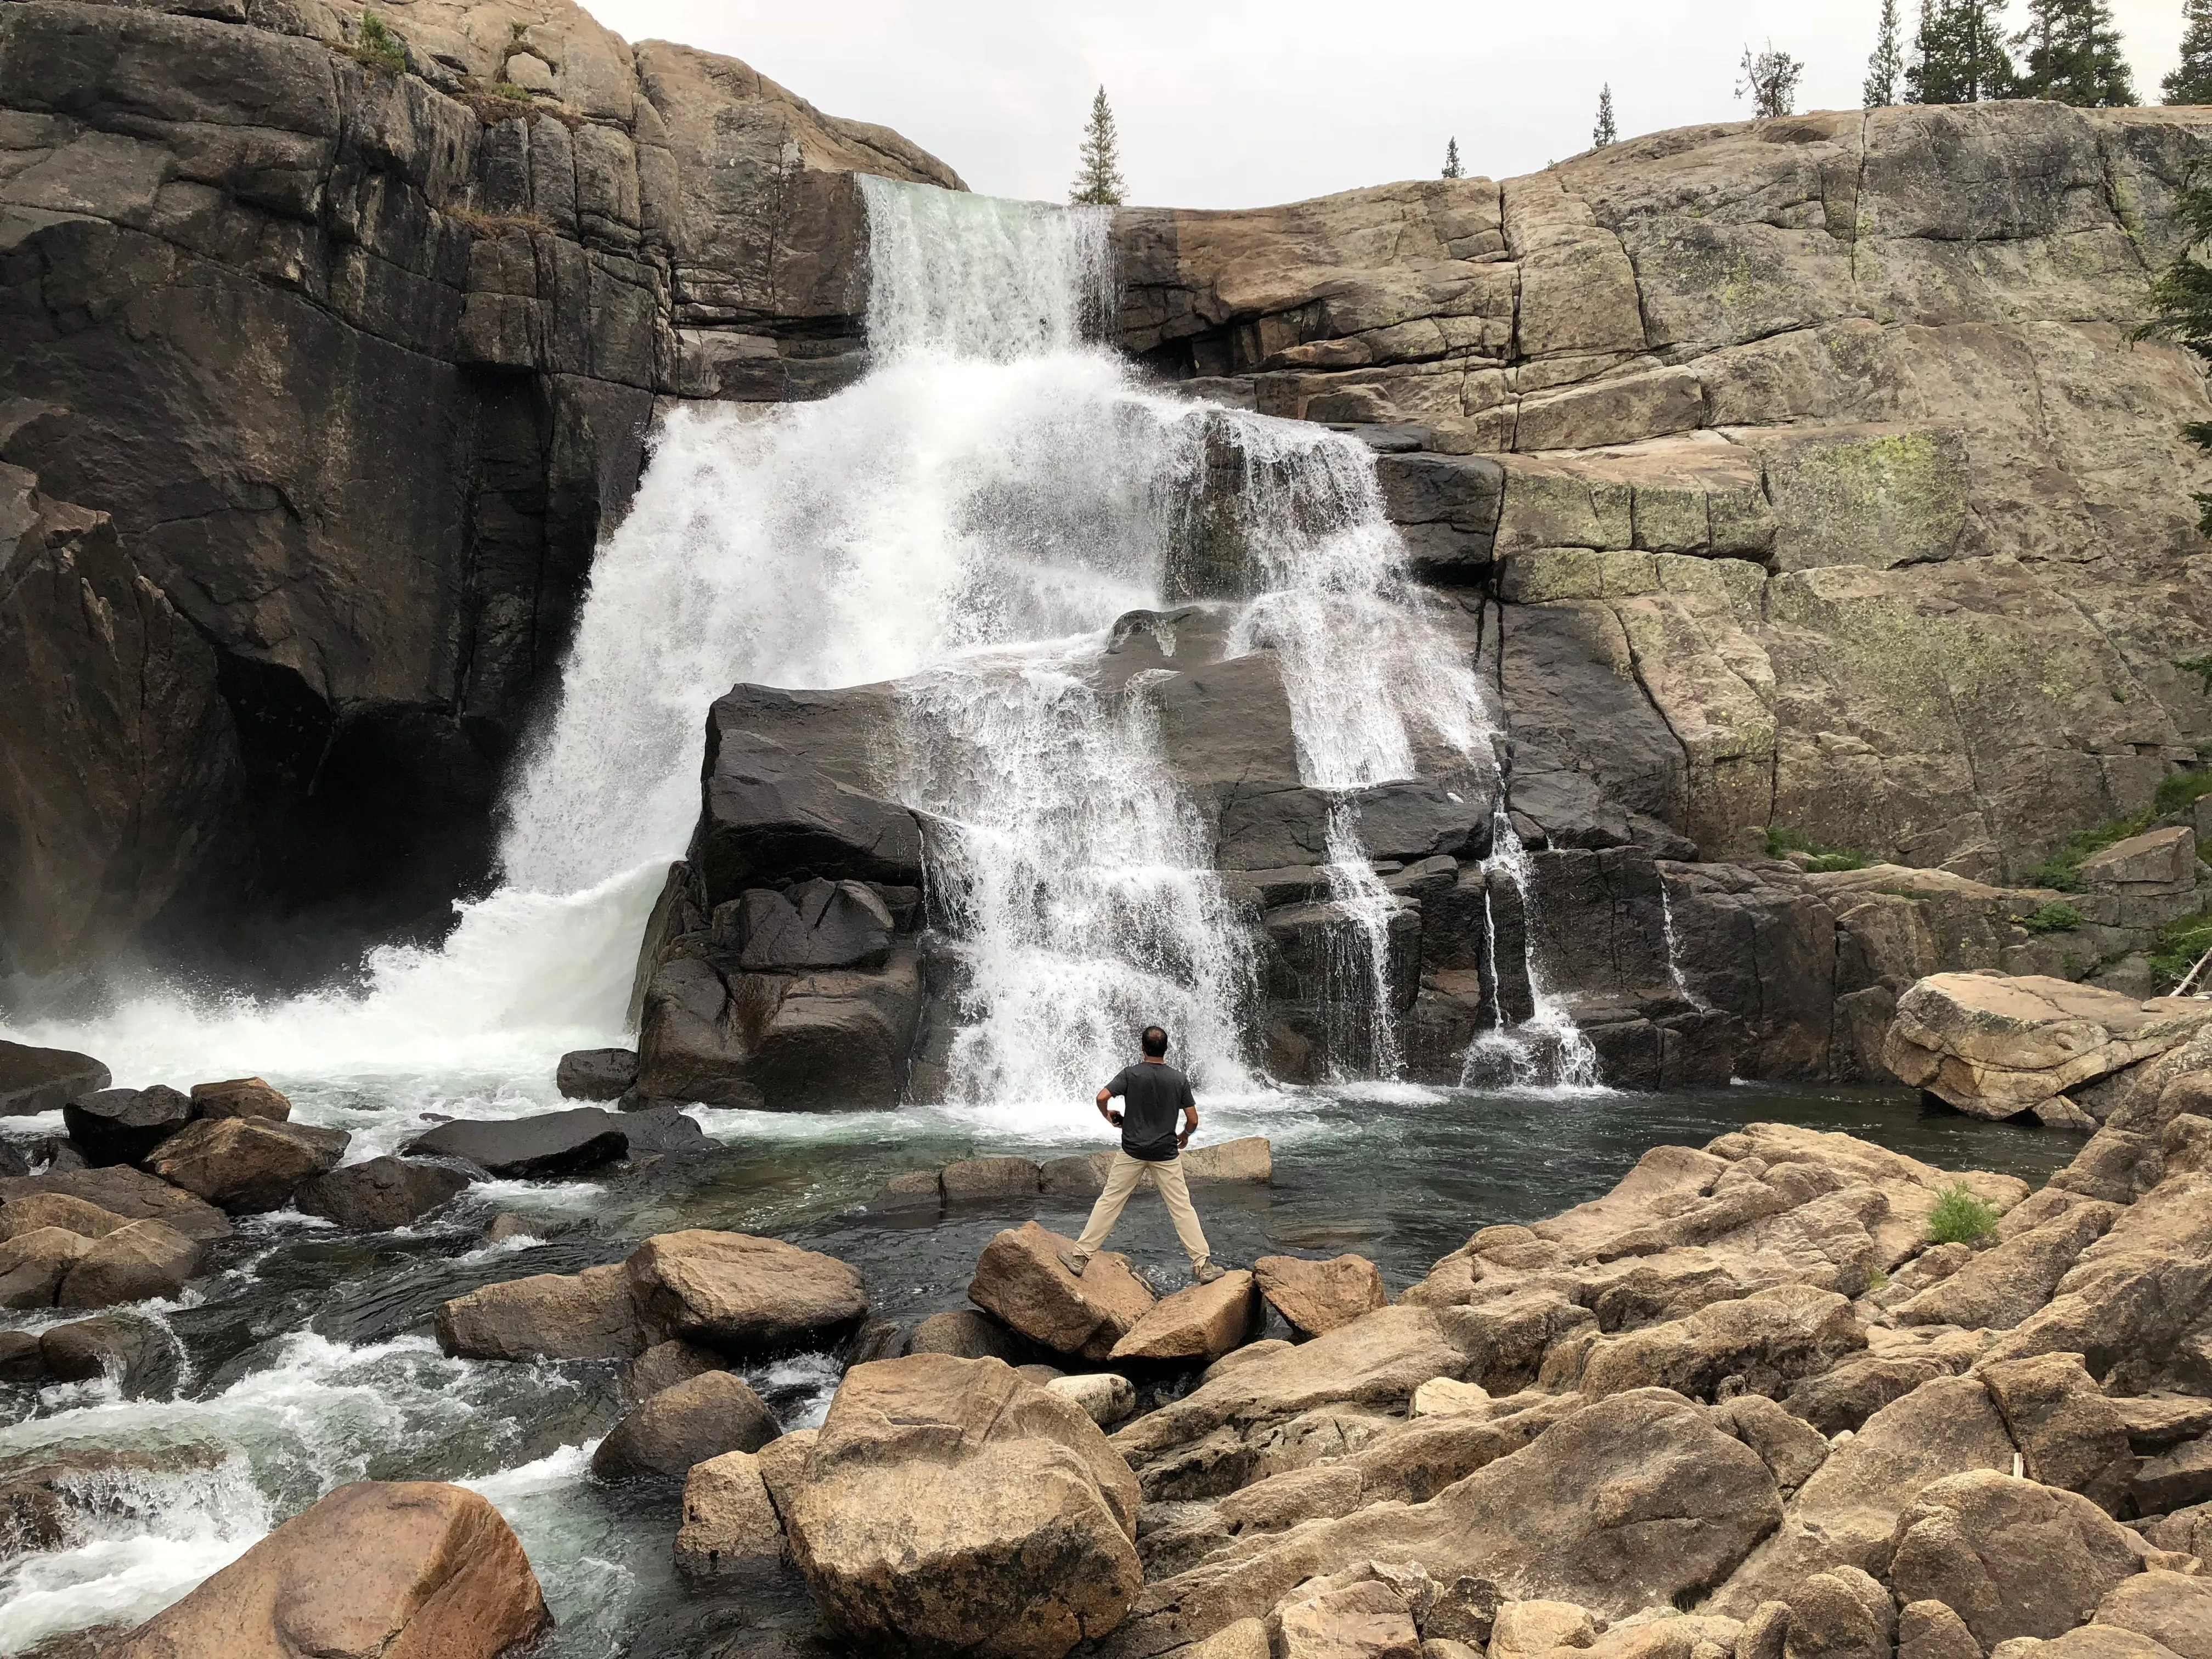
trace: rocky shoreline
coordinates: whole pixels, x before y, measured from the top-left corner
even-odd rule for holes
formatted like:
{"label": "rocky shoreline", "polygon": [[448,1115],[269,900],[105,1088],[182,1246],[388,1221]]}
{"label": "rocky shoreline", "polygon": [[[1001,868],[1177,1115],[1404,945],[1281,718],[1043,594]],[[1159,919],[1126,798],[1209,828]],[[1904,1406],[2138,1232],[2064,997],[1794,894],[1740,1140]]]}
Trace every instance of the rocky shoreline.
{"label": "rocky shoreline", "polygon": [[[430,1324],[446,1352],[491,1364],[616,1364],[621,1399],[591,1457],[592,1479],[665,1513],[668,1555],[713,1641],[659,1649],[730,1659],[854,1652],[1303,1659],[1328,1656],[1771,1659],[1812,1653],[1918,1659],[2196,1659],[2212,1626],[2212,1031],[2130,1069],[2099,1133],[2039,1191],[2012,1176],[1940,1170],[1853,1136],[1756,1122],[1699,1148],[1656,1146],[1607,1194],[1531,1224],[1484,1227],[1394,1300],[1364,1257],[1264,1256],[1212,1285],[1162,1294],[1109,1254],[1075,1281],[1054,1259],[1063,1237],[1034,1221],[1004,1228],[981,1251],[965,1309],[904,1327],[878,1316],[864,1275],[819,1250],[710,1228],[659,1234],[603,1266],[496,1280],[439,1305]],[[454,1486],[369,1481],[339,1486],[136,1633],[98,1632],[41,1654],[228,1655],[290,1652],[311,1627],[323,1653],[514,1651],[548,1617],[520,1545],[489,1504]],[[142,1212],[110,1231],[228,1226],[230,1214],[173,1181],[260,1203],[268,1188],[164,1146],[228,1122],[275,1133],[283,1118],[190,1117],[140,1161],[12,1178],[0,1192],[0,1250],[101,1219],[81,1188]],[[898,1216],[1081,1182],[1090,1161],[996,1158],[895,1179],[867,1209]],[[766,1355],[827,1349],[845,1368],[821,1426],[787,1431],[736,1368]],[[18,1528],[79,1502],[64,1478],[13,1460],[0,1481]],[[1218,1176],[1265,1181],[1264,1150],[1211,1147]],[[801,1595],[813,1617],[754,1618]],[[241,1083],[203,1098],[269,1103]]]}

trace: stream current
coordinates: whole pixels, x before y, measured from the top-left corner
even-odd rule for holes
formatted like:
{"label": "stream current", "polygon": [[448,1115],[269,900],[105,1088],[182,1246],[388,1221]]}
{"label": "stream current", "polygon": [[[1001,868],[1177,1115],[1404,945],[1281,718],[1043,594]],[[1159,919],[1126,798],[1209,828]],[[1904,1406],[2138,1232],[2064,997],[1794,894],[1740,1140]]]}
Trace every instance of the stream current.
{"label": "stream current", "polygon": [[[1151,391],[1091,337],[1115,307],[1106,216],[863,180],[872,232],[871,375],[817,404],[679,412],[660,431],[634,510],[600,550],[559,701],[507,802],[501,889],[459,912],[442,946],[376,952],[358,984],[265,1004],[132,984],[93,1018],[15,1026],[8,1036],[95,1053],[130,1086],[258,1073],[292,1096],[297,1119],[350,1130],[349,1163],[396,1150],[432,1113],[485,1118],[556,1109],[553,1064],[566,1048],[617,1043],[643,919],[695,817],[703,710],[735,680],[813,689],[901,679],[893,787],[949,824],[929,872],[971,972],[945,1105],[821,1117],[696,1109],[738,1157],[592,1181],[481,1183],[421,1227],[362,1237],[289,1212],[245,1220],[181,1304],[144,1307],[174,1338],[175,1382],[131,1400],[108,1382],[0,1392],[0,1474],[65,1447],[126,1460],[86,1459],[68,1535],[38,1549],[0,1537],[0,1653],[23,1652],[57,1632],[143,1620],[331,1487],[356,1478],[463,1480],[490,1497],[521,1534],[560,1626],[545,1651],[562,1659],[683,1654],[695,1646],[671,1559],[676,1501],[595,1484],[586,1459],[619,1408],[613,1366],[488,1364],[443,1358],[427,1332],[436,1304],[484,1282],[616,1260],[641,1237],[684,1225],[775,1233],[859,1266],[878,1316],[906,1323],[959,1304],[983,1242],[1029,1210],[897,1216],[864,1207],[889,1176],[979,1152],[1053,1155],[1098,1144],[1089,1097],[1144,1018],[1170,1024],[1206,1107],[1206,1139],[1265,1133],[1276,1145],[1273,1187],[1200,1189],[1200,1206],[1220,1256],[1361,1252],[1400,1290],[1480,1225],[1534,1219],[1605,1191],[1652,1144],[1698,1141],[1760,1117],[1853,1131],[1929,1160],[2041,1177],[2073,1148],[2038,1132],[1923,1116],[1905,1096],[1755,1087],[1640,1097],[1594,1088],[1587,1053],[1534,962],[1535,1018],[1480,1039],[1525,1087],[1480,1092],[1392,1083],[1396,1037],[1370,996],[1364,1076],[1301,1090],[1268,1086],[1253,1065],[1251,950],[1223,900],[1194,808],[1160,761],[1140,690],[1112,700],[1083,672],[1119,616],[1177,599],[1176,552],[1197,485],[1229,454],[1240,471],[1234,647],[1278,653],[1307,784],[1343,793],[1411,774],[1418,751],[1488,765],[1498,717],[1408,580],[1363,446],[1340,433],[1228,411]],[[1389,910],[1348,804],[1330,820],[1328,885],[1344,913],[1345,985],[1372,983]],[[829,1356],[799,1355],[745,1373],[789,1429],[819,1421],[838,1375]],[[1180,1259],[1156,1205],[1135,1205],[1115,1242],[1165,1275]],[[562,1224],[550,1240],[481,1246],[484,1221],[507,1210]],[[1530,892],[1531,865],[1505,825],[1492,867]],[[1081,1211],[1046,1201],[1039,1218],[1073,1232]],[[53,1134],[52,1118],[0,1122],[0,1134]],[[0,1315],[16,1329],[60,1322],[50,1313]]]}

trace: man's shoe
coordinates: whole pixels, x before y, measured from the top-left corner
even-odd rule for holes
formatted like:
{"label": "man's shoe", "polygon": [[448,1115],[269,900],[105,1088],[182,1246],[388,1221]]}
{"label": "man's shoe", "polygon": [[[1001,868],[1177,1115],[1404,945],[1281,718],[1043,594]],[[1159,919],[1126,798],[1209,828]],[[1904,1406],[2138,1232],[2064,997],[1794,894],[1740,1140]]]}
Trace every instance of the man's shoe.
{"label": "man's shoe", "polygon": [[1224,1276],[1224,1269],[1209,1260],[1194,1265],[1193,1271],[1194,1282],[1198,1285],[1204,1285],[1217,1281]]}
{"label": "man's shoe", "polygon": [[1079,1255],[1072,1249],[1064,1249],[1057,1253],[1057,1258],[1060,1263],[1072,1276],[1079,1279],[1083,1276],[1087,1264],[1087,1258]]}

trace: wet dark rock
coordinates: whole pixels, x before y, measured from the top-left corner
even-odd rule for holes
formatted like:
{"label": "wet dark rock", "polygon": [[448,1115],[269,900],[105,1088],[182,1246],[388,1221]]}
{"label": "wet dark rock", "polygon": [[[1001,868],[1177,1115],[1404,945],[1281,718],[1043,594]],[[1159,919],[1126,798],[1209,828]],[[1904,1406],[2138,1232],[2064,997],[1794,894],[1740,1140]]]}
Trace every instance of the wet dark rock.
{"label": "wet dark rock", "polygon": [[386,1156],[331,1171],[303,1182],[294,1194],[298,1206],[305,1213],[322,1217],[343,1227],[367,1231],[385,1231],[409,1225],[444,1204],[471,1183],[465,1173],[450,1167]]}
{"label": "wet dark rock", "polygon": [[710,910],[753,888],[814,878],[921,885],[921,831],[911,812],[878,794],[871,744],[890,715],[887,694],[879,690],[798,692],[742,684],[715,702],[708,714],[703,812],[692,851]]}
{"label": "wet dark rock", "polygon": [[144,1090],[108,1089],[75,1098],[64,1107],[64,1120],[71,1138],[92,1167],[139,1163],[192,1121],[195,1115],[191,1099],[175,1089],[157,1085]]}
{"label": "wet dark rock", "polygon": [[755,1452],[781,1432],[773,1415],[744,1380],[723,1370],[704,1372],[657,1391],[629,1413],[606,1437],[592,1457],[592,1473],[601,1480],[617,1482],[646,1480],[681,1481],[693,1466],[731,1451]]}
{"label": "wet dark rock", "polygon": [[639,1060],[635,1051],[621,1048],[572,1051],[562,1056],[556,1073],[556,1086],[564,1097],[592,1101],[615,1101],[629,1092],[636,1083]]}
{"label": "wet dark rock", "polygon": [[107,1315],[51,1328],[40,1334],[40,1346],[45,1368],[55,1379],[69,1382],[106,1376],[115,1381],[125,1398],[165,1397],[174,1392],[179,1376],[179,1358],[175,1340],[169,1332],[150,1320],[129,1315]]}
{"label": "wet dark rock", "polygon": [[627,1366],[623,1372],[623,1386],[631,1397],[641,1402],[678,1383],[726,1367],[725,1357],[680,1340],[672,1340],[650,1346]]}
{"label": "wet dark rock", "polygon": [[1389,516],[1399,526],[1415,570],[1432,580],[1455,581],[1475,580],[1490,562],[1504,484],[1504,469],[1492,457],[1389,453],[1377,457],[1376,475]]}
{"label": "wet dark rock", "polygon": [[39,1336],[31,1332],[0,1330],[0,1382],[20,1384],[35,1382],[46,1374]]}
{"label": "wet dark rock", "polygon": [[0,1205],[38,1194],[56,1194],[76,1199],[126,1219],[158,1218],[189,1237],[206,1243],[228,1237],[232,1230],[225,1213],[197,1195],[142,1171],[124,1166],[51,1171],[33,1176],[0,1180]]}
{"label": "wet dark rock", "polygon": [[70,1100],[107,1089],[112,1079],[108,1068],[93,1058],[77,1052],[0,1042],[0,1116],[32,1115],[64,1108]]}
{"label": "wet dark rock", "polygon": [[891,945],[894,922],[886,903],[870,886],[857,881],[831,882],[819,878],[799,884],[787,894],[763,889],[750,890],[715,912],[715,933],[736,948],[738,965],[747,971],[881,966]]}
{"label": "wet dark rock", "polygon": [[905,1339],[902,1353],[940,1353],[963,1358],[994,1358],[1017,1367],[1035,1360],[1044,1350],[994,1316],[976,1310],[963,1309],[938,1313],[922,1320]]}
{"label": "wet dark rock", "polygon": [[595,1106],[510,1120],[458,1120],[441,1124],[409,1142],[403,1150],[413,1156],[455,1158],[497,1177],[538,1179],[582,1173],[623,1159],[629,1150],[627,1119]]}
{"label": "wet dark rock", "polygon": [[629,1157],[634,1161],[671,1154],[693,1157],[725,1155],[726,1148],[707,1133],[698,1121],[674,1104],[664,1103],[653,1107],[625,1109],[618,1121],[628,1144]]}
{"label": "wet dark rock", "polygon": [[336,1166],[351,1138],[347,1132],[249,1116],[197,1121],[168,1139],[146,1161],[150,1172],[234,1214],[261,1212],[283,1206],[299,1184]]}

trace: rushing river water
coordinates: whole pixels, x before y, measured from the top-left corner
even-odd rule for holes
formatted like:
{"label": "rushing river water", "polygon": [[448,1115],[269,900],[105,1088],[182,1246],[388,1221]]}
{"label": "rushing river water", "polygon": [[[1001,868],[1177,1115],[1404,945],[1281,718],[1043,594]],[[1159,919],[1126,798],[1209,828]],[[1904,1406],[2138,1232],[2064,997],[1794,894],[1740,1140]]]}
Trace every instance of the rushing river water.
{"label": "rushing river water", "polygon": [[[684,1225],[775,1233],[859,1266],[878,1316],[905,1324],[959,1304],[982,1243],[1026,1209],[916,1216],[866,1207],[888,1176],[976,1152],[1054,1154],[1099,1144],[1088,1098],[1142,1018],[1165,1018],[1200,1082],[1208,1139],[1265,1133],[1276,1145],[1274,1185],[1201,1188],[1199,1203],[1220,1256],[1362,1252],[1400,1289],[1480,1225],[1534,1219],[1604,1191],[1653,1144],[1698,1141],[1760,1117],[1854,1131],[1937,1163],[2042,1176],[2075,1149],[2059,1136],[1922,1115],[1896,1096],[1761,1089],[1638,1097],[1589,1088],[1590,1056],[1531,962],[1537,1017],[1483,1041],[1524,1073],[1569,1085],[1504,1094],[1371,1083],[1273,1091],[1254,1076],[1249,944],[1223,904],[1202,831],[1134,708],[1103,698],[1081,670],[1119,615],[1176,598],[1176,553],[1200,479],[1233,465],[1243,584],[1223,594],[1239,647],[1278,653],[1307,785],[1341,792],[1409,775],[1417,748],[1488,765],[1497,716],[1408,580],[1364,447],[1345,435],[1164,397],[1085,335],[1113,303],[1104,216],[866,181],[873,246],[869,379],[819,404],[681,414],[661,432],[634,511],[599,553],[560,702],[507,803],[501,889],[465,908],[441,946],[376,953],[357,986],[255,1005],[163,985],[120,986],[101,1014],[7,1033],[97,1054],[131,1086],[259,1073],[291,1094],[300,1120],[350,1130],[349,1163],[396,1149],[432,1115],[510,1117],[556,1108],[552,1068],[563,1049],[618,1042],[642,921],[696,816],[703,711],[734,680],[820,688],[902,677],[899,790],[944,823],[930,867],[975,987],[944,1108],[811,1117],[699,1110],[726,1153],[595,1180],[478,1185],[420,1228],[363,1237],[288,1212],[245,1221],[180,1305],[146,1309],[173,1337],[174,1382],[127,1401],[110,1383],[0,1392],[0,1471],[64,1447],[86,1452],[72,1532],[31,1548],[0,1533],[0,1652],[22,1652],[52,1633],[146,1618],[331,1486],[360,1477],[464,1480],[488,1494],[520,1533],[561,1625],[548,1651],[562,1659],[706,1655],[672,1572],[675,1496],[600,1486],[586,1462],[620,1407],[612,1366],[483,1364],[442,1358],[428,1333],[437,1303],[490,1280],[617,1260],[641,1237]],[[1372,980],[1388,906],[1346,809],[1330,824],[1330,887],[1348,920],[1346,985]],[[818,1421],[838,1375],[830,1356],[799,1354],[745,1373],[790,1428]],[[1157,1205],[1137,1203],[1115,1243],[1165,1274],[1179,1259]],[[546,1242],[482,1245],[483,1223],[504,1209],[559,1224]],[[1360,1053],[1389,1073],[1396,1038],[1372,997]],[[1531,868],[1503,817],[1492,866],[1526,887]],[[1072,1232],[1080,1208],[1049,1202],[1035,1213]],[[18,1120],[0,1133],[52,1134],[59,1124]],[[49,1314],[0,1316],[18,1329],[58,1322]]]}

